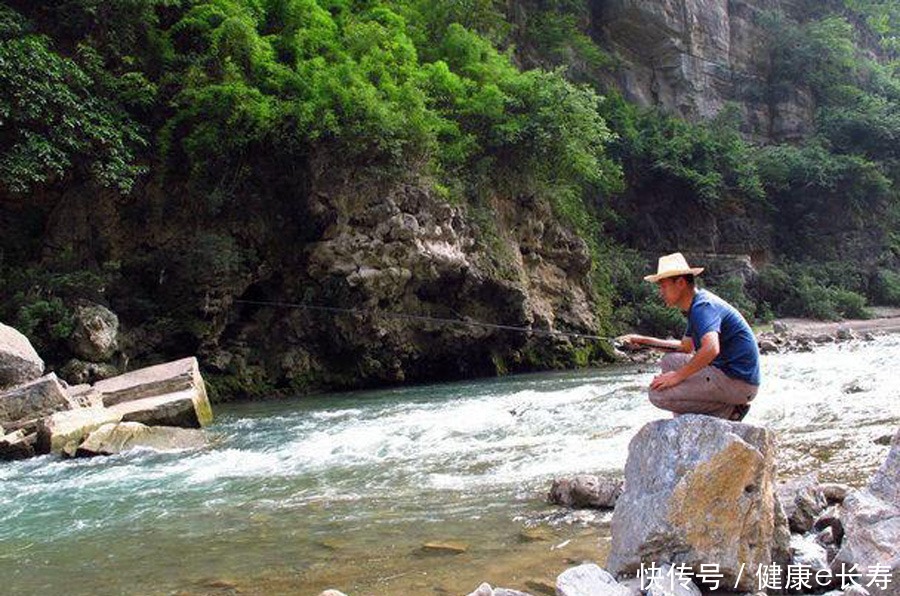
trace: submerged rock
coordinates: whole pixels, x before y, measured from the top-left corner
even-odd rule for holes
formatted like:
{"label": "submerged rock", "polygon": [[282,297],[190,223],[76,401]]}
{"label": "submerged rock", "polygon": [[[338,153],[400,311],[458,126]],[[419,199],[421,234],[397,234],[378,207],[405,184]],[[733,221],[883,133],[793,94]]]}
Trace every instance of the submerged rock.
{"label": "submerged rock", "polygon": [[468,549],[468,545],[456,542],[430,542],[424,544],[421,549],[423,553],[436,554],[460,554],[465,553]]}
{"label": "submerged rock", "polygon": [[36,379],[42,375],[44,370],[44,363],[37,353],[28,339],[16,329],[0,323],[0,389],[21,384]]}
{"label": "submerged rock", "polygon": [[662,420],[646,424],[631,441],[625,471],[625,490],[616,505],[612,522],[612,543],[607,565],[615,575],[636,575],[642,564],[683,564],[698,570],[701,564],[716,564],[723,575],[722,583],[751,591],[756,585],[756,577],[741,571],[780,562],[776,539],[782,521],[776,513],[777,505],[774,490],[774,436],[769,430],[701,415],[684,415],[671,420]]}

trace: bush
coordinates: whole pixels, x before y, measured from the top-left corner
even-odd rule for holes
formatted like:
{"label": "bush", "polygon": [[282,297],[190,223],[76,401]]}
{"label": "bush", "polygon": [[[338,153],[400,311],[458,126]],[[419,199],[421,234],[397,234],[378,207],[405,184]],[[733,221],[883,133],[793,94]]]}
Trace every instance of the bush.
{"label": "bush", "polygon": [[[809,317],[822,320],[838,320],[842,318],[866,318],[870,315],[866,310],[866,297],[858,291],[854,291],[853,286],[859,288],[860,278],[847,272],[848,265],[833,263],[786,263],[779,266],[771,265],[763,269],[760,273],[758,284],[760,301],[770,305],[774,314],[780,316]],[[829,271],[834,276],[829,277]]]}
{"label": "bush", "polygon": [[145,145],[140,127],[129,116],[78,63],[57,53],[48,37],[27,33],[27,23],[10,9],[0,5],[0,132],[4,141],[0,150],[0,184],[15,193],[27,193],[36,186],[51,184],[76,171],[101,185],[127,192],[144,168],[136,164],[136,150]]}
{"label": "bush", "polygon": [[900,306],[900,274],[884,269],[879,269],[874,276],[871,286],[872,288],[871,295],[873,299],[877,304],[889,306]]}

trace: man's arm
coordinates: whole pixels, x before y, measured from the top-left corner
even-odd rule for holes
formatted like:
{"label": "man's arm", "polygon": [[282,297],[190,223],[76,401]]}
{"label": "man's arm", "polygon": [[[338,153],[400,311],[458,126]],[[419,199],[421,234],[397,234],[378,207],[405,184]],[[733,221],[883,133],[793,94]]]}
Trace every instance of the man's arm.
{"label": "man's arm", "polygon": [[629,334],[617,338],[618,341],[635,346],[644,345],[652,348],[689,353],[693,351],[691,339],[686,337],[679,340],[673,339],[669,340],[634,334]]}
{"label": "man's arm", "polygon": [[701,338],[701,347],[687,363],[680,369],[656,376],[651,383],[651,389],[660,390],[675,386],[710,364],[720,353],[719,333],[711,330]]}

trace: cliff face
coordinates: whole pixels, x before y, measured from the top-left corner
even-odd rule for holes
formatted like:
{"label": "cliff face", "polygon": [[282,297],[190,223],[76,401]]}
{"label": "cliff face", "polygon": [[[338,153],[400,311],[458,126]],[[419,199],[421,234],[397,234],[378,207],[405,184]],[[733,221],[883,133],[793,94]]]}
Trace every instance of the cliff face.
{"label": "cliff face", "polygon": [[169,354],[197,353],[212,382],[223,378],[225,395],[295,393],[324,388],[346,388],[491,375],[501,372],[567,367],[603,356],[604,346],[475,325],[454,324],[434,319],[481,321],[497,325],[595,333],[599,326],[588,274],[591,265],[586,243],[559,223],[546,203],[532,198],[497,198],[480,208],[450,204],[411,181],[387,185],[330,175],[327,168],[309,167],[306,186],[287,195],[246,196],[242,207],[207,219],[191,213],[172,189],[144,188],[139,203],[156,207],[138,210],[82,187],[61,197],[46,231],[45,248],[52,253],[88,251],[94,259],[121,262],[121,276],[107,291],[106,299],[122,320],[121,357],[134,363],[153,361]]}
{"label": "cliff face", "polygon": [[794,90],[790,96],[773,98],[766,92],[768,72],[768,56],[765,33],[759,19],[768,11],[780,10],[790,12],[796,3],[790,0],[661,0],[650,2],[635,0],[595,0],[592,4],[592,35],[624,62],[615,75],[615,82],[628,99],[645,106],[657,106],[691,120],[712,118],[730,101],[741,107],[746,134],[763,141],[780,141],[800,138],[811,130],[814,106],[809,91],[802,89]]}

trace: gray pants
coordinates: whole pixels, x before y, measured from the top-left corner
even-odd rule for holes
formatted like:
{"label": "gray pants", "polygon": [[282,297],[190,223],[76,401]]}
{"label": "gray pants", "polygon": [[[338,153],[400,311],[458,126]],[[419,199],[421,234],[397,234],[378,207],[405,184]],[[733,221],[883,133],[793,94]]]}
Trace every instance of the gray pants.
{"label": "gray pants", "polygon": [[[707,366],[674,387],[662,390],[649,390],[650,401],[657,407],[672,412],[676,415],[689,413],[704,414],[730,420],[740,420],[749,408],[748,404],[757,395],[758,387],[740,380],[729,377],[717,367]],[[693,357],[685,353],[668,353],[661,359],[662,372],[674,371],[684,366]]]}

